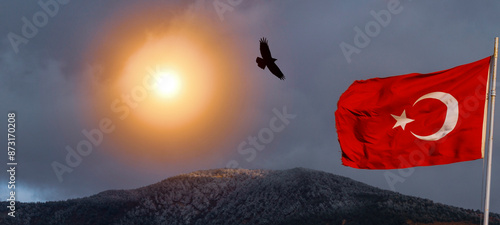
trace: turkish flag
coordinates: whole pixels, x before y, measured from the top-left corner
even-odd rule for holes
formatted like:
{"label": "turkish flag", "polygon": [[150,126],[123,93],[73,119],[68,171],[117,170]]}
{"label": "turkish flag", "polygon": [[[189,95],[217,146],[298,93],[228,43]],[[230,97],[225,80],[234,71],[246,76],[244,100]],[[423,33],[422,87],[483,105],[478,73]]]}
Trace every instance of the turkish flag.
{"label": "turkish flag", "polygon": [[368,169],[393,169],[446,164],[483,158],[484,143],[486,132],[486,98],[489,76],[490,56],[478,61],[446,70],[427,74],[414,73],[405,75],[356,81],[342,94],[338,102],[335,114],[338,138],[342,151],[342,161],[343,165],[355,168]]}

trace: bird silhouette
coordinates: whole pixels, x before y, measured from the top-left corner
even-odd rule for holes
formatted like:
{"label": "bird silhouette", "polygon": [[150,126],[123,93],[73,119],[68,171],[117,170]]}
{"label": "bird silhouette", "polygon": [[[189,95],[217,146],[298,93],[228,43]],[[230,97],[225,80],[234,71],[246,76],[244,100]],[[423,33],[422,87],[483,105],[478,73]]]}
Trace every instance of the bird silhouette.
{"label": "bird silhouette", "polygon": [[272,57],[268,44],[268,42],[266,38],[261,38],[260,41],[260,50],[262,58],[257,56],[256,61],[257,63],[260,68],[265,69],[266,65],[270,72],[280,79],[283,80],[286,78],[279,68],[274,62],[278,59],[272,58]]}

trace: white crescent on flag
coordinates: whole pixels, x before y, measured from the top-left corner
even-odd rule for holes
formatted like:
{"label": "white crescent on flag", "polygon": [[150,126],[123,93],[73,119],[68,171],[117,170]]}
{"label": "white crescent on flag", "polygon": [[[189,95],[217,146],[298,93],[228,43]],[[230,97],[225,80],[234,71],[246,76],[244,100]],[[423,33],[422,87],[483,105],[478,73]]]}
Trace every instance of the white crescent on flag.
{"label": "white crescent on flag", "polygon": [[452,131],[455,127],[458,121],[459,112],[458,101],[450,94],[443,92],[433,92],[422,96],[412,105],[414,105],[420,101],[426,99],[435,99],[439,100],[446,105],[447,109],[446,116],[443,126],[435,133],[430,135],[425,136],[421,136],[411,132],[414,136],[422,140],[430,141],[434,141],[438,140],[442,138]]}

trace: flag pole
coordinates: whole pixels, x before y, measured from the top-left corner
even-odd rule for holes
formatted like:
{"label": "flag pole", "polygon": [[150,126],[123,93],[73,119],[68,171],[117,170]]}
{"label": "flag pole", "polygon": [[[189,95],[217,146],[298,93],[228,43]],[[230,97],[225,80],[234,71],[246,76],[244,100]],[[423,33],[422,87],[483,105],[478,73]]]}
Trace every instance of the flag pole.
{"label": "flag pole", "polygon": [[496,74],[497,68],[498,48],[498,44],[499,38],[496,36],[495,41],[493,63],[493,73],[491,85],[490,98],[491,103],[490,108],[490,126],[488,147],[487,160],[486,183],[485,201],[484,210],[484,225],[488,225],[489,221],[489,212],[490,196],[491,174],[492,154],[493,136],[494,114],[495,107],[496,85]]}

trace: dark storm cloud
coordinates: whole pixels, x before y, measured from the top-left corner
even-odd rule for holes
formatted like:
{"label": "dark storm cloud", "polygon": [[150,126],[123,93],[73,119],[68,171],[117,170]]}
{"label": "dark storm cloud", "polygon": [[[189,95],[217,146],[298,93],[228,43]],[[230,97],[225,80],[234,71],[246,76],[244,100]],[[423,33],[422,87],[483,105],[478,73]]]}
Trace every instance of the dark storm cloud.
{"label": "dark storm cloud", "polygon": [[[51,161],[64,158],[66,145],[73,145],[82,139],[81,130],[91,128],[82,118],[78,83],[89,71],[83,55],[91,40],[99,34],[97,28],[115,13],[129,6],[134,1],[73,1],[61,7],[58,14],[50,20],[28,44],[20,46],[19,53],[15,54],[5,36],[10,32],[20,32],[23,16],[29,17],[41,9],[36,2],[24,3],[8,1],[0,14],[2,41],[0,62],[1,114],[13,109],[19,113],[20,170],[19,178],[23,185],[24,200],[56,200],[89,195],[108,189],[132,188],[149,184],[175,174],[201,169],[223,167],[233,159],[245,168],[283,169],[299,166],[322,170],[350,177],[384,189],[390,189],[384,174],[391,172],[399,176],[408,170],[379,171],[357,170],[341,166],[340,151],[335,130],[334,115],[338,98],[354,80],[416,72],[426,73],[449,68],[477,60],[492,54],[493,38],[499,35],[497,31],[499,2],[490,1],[479,4],[468,1],[400,1],[401,13],[391,15],[391,20],[360,52],[350,56],[352,62],[348,62],[339,45],[343,42],[354,45],[355,27],[363,28],[369,21],[376,21],[369,11],[387,10],[389,1],[299,1],[243,2],[223,10],[222,21],[211,0],[194,3],[182,1],[144,1],[144,4],[157,4],[168,9],[170,5],[184,5],[186,10],[203,10],[209,12],[214,22],[226,24],[234,29],[231,35],[241,46],[241,53],[248,63],[240,76],[254,76],[258,86],[256,92],[265,93],[265,100],[257,104],[244,105],[256,115],[250,119],[253,126],[246,128],[248,135],[227,142],[227,148],[233,153],[220,158],[217,164],[203,163],[178,167],[170,165],[136,167],[132,168],[102,152],[94,153],[62,183],[58,182],[50,166]],[[411,174],[395,185],[396,191],[466,208],[480,208],[481,178],[482,161],[413,169]],[[273,109],[283,111],[283,107],[296,116],[279,132],[274,133],[273,140],[255,155],[238,152],[238,145],[265,129],[276,114]],[[259,55],[258,40],[266,36],[277,63],[288,79],[283,82],[270,76],[255,65],[255,57]],[[500,213],[500,193],[494,191],[500,187],[498,157],[494,157],[491,210]],[[499,140],[500,130],[496,129],[495,138]],[[0,129],[0,136],[5,136],[5,131]],[[7,196],[2,188],[1,197]]]}

